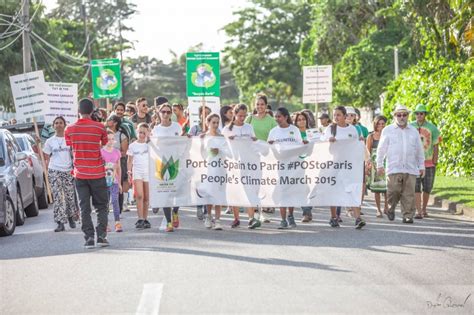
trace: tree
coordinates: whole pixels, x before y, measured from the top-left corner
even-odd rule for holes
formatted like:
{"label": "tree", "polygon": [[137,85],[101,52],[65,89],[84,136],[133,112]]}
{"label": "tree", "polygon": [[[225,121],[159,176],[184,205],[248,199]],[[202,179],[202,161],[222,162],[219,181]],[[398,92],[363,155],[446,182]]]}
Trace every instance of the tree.
{"label": "tree", "polygon": [[375,108],[378,104],[379,95],[383,92],[385,87],[390,81],[394,79],[394,64],[393,60],[394,48],[397,47],[399,52],[400,69],[405,69],[416,61],[411,51],[412,44],[410,37],[410,30],[404,26],[402,18],[398,13],[399,11],[397,7],[392,8],[382,9],[376,13],[378,21],[377,29],[373,30],[368,36],[362,39],[359,43],[348,48],[344,54],[340,62],[335,66],[335,87],[334,91],[335,97],[335,103],[343,104],[358,107],[366,107]]}
{"label": "tree", "polygon": [[[80,82],[86,71],[85,58],[81,58],[78,53],[68,53],[74,45],[75,41],[73,34],[78,33],[79,25],[73,21],[61,20],[45,17],[44,12],[45,7],[39,3],[33,3],[30,7],[31,40],[32,70],[44,70],[46,81]],[[14,107],[10,87],[9,77],[23,72],[21,30],[22,21],[20,20],[21,12],[21,6],[17,0],[2,1],[1,12],[2,12],[0,30],[0,48],[3,48],[0,55],[0,71],[4,74],[0,79],[0,103],[6,111],[13,111]]]}
{"label": "tree", "polygon": [[417,0],[403,1],[399,0],[403,9],[407,12],[406,20],[412,30],[413,37],[419,44],[425,52],[448,58],[464,60],[472,56],[474,45],[473,25],[474,21],[473,17],[474,3],[472,0]]}
{"label": "tree", "polygon": [[336,65],[341,59],[348,48],[358,43],[374,29],[380,28],[383,24],[383,19],[377,15],[378,11],[384,8],[390,7],[394,1],[376,1],[358,0],[354,1],[342,0],[312,0],[313,6],[311,19],[312,25],[309,35],[302,43],[300,51],[301,65],[326,64]]}
{"label": "tree", "polygon": [[253,99],[256,92],[256,85],[267,85],[271,80],[291,86],[291,93],[300,95],[302,88],[301,69],[299,65],[298,51],[303,38],[308,34],[311,24],[311,5],[306,1],[276,1],[252,0],[252,6],[233,13],[238,19],[226,25],[223,29],[230,38],[224,50],[226,60],[230,65],[241,95],[242,100],[249,102]]}

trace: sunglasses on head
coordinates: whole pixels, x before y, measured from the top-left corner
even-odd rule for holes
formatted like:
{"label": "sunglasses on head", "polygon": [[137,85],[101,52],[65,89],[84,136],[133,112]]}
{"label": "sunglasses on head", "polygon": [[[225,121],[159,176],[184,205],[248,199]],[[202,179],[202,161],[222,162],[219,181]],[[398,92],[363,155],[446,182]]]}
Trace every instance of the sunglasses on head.
{"label": "sunglasses on head", "polygon": [[402,117],[406,117],[409,115],[405,113],[405,114],[398,113],[400,114],[396,114],[396,117],[400,118]]}

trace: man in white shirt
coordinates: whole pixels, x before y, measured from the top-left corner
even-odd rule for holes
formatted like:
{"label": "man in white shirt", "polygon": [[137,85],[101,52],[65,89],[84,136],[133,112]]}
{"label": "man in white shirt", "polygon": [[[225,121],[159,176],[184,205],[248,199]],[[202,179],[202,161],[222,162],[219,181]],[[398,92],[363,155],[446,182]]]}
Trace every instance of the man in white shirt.
{"label": "man in white shirt", "polygon": [[[394,220],[395,216],[395,209],[399,200],[401,203],[401,208],[403,219],[403,223],[413,223],[413,217],[415,210],[415,185],[417,176],[423,177],[425,169],[424,162],[424,151],[417,129],[407,123],[409,114],[408,109],[402,105],[397,105],[393,113],[394,119],[394,123],[388,126],[383,129],[377,151],[377,171],[379,175],[387,174],[387,197],[389,205],[388,216],[389,220]],[[386,157],[386,170],[384,170],[384,161]]]}

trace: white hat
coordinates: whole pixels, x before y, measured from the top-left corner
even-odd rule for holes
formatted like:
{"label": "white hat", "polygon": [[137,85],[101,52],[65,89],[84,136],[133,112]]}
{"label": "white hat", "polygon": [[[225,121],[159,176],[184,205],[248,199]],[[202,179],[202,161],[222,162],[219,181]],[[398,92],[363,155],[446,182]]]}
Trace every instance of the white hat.
{"label": "white hat", "polygon": [[397,104],[394,111],[392,112],[392,116],[393,115],[399,112],[405,112],[410,113],[410,112],[407,107],[403,105]]}
{"label": "white hat", "polygon": [[348,114],[352,114],[357,115],[357,113],[356,113],[354,108],[352,107],[346,106],[345,109],[346,109],[346,113]]}

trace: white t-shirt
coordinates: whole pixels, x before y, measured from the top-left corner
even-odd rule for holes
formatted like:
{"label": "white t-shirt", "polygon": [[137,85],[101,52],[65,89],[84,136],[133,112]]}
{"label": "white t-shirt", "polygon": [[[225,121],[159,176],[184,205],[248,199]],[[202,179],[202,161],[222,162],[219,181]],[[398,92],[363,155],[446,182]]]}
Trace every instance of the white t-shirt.
{"label": "white t-shirt", "polygon": [[[352,139],[356,140],[360,139],[356,128],[352,125],[347,125],[349,126],[343,127],[337,126],[336,135],[335,137],[337,141],[338,140]],[[328,126],[325,131],[323,136],[322,139],[326,141],[329,140],[332,136],[332,132],[331,134],[332,126]]]}
{"label": "white t-shirt", "polygon": [[65,138],[63,137],[58,137],[54,135],[50,138],[46,140],[43,151],[50,156],[49,167],[47,168],[54,170],[68,172],[72,170],[72,162],[71,151],[70,147],[66,145]]}
{"label": "white t-shirt", "polygon": [[255,136],[255,134],[253,128],[250,124],[246,123],[243,124],[245,125],[239,126],[233,125],[232,130],[230,130],[229,126],[225,126],[222,131],[222,134],[227,138],[231,136],[233,136],[237,139],[250,139]]}
{"label": "white t-shirt", "polygon": [[138,143],[140,142],[136,141],[129,145],[129,147],[127,153],[128,156],[132,156],[133,158],[133,171],[136,172],[144,173],[148,173],[149,167],[148,143]]}
{"label": "white t-shirt", "polygon": [[178,123],[174,122],[172,122],[170,126],[166,127],[161,125],[161,124],[154,127],[152,131],[151,136],[156,137],[164,137],[181,136],[182,134],[182,128]]}
{"label": "white t-shirt", "polygon": [[278,126],[277,126],[270,130],[269,136],[268,137],[268,141],[273,141],[276,143],[288,143],[299,144],[303,143],[303,142],[300,131],[297,127],[293,125],[290,125],[286,128],[282,128]]}

